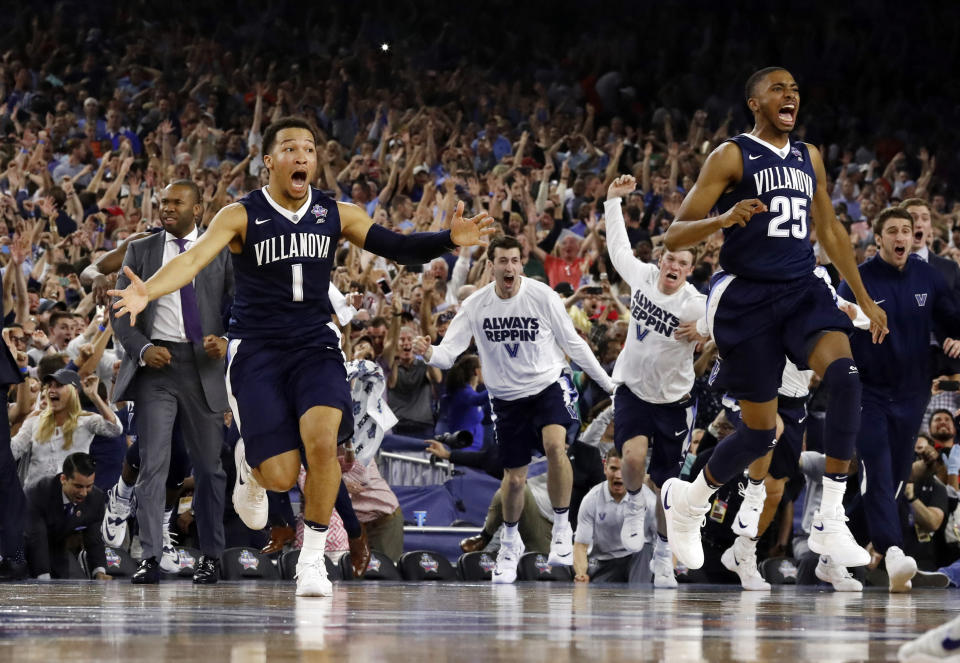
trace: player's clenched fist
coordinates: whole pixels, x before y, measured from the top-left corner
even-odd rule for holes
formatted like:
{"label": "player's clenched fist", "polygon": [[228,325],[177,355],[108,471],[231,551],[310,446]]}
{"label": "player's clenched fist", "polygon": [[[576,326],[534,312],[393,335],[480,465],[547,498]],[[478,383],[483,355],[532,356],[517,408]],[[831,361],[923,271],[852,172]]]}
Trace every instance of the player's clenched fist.
{"label": "player's clenched fist", "polygon": [[736,204],[720,217],[721,223],[721,227],[729,227],[735,225],[745,226],[747,221],[755,214],[767,211],[766,205],[757,199],[745,199]]}
{"label": "player's clenched fist", "polygon": [[413,351],[415,355],[423,356],[425,359],[429,360],[432,353],[432,344],[429,336],[419,336],[414,339],[413,344]]}

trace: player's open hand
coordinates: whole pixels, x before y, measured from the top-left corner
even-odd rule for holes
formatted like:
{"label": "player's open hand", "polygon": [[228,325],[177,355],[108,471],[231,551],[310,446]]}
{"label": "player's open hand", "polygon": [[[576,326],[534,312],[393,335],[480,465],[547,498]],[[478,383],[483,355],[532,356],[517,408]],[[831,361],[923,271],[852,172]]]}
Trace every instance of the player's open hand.
{"label": "player's open hand", "polygon": [[486,213],[481,213],[471,218],[463,218],[464,203],[460,201],[457,206],[450,224],[451,238],[455,244],[462,246],[485,245],[490,235],[494,233],[494,219]]}
{"label": "player's open hand", "polygon": [[871,300],[861,305],[861,308],[866,316],[870,319],[870,331],[874,345],[881,343],[889,332],[886,313],[880,306]]}
{"label": "player's open hand", "polygon": [[697,329],[697,321],[689,321],[680,323],[674,332],[675,338],[679,340],[699,343],[707,341],[711,337],[701,335]]}
{"label": "player's open hand", "polygon": [[149,300],[146,285],[133,271],[130,266],[124,266],[124,272],[130,280],[130,284],[123,290],[108,290],[107,295],[118,297],[118,299],[113,305],[117,317],[130,313],[130,325],[135,324],[137,315],[144,310]]}
{"label": "player's open hand", "polygon": [[623,197],[628,195],[636,189],[636,179],[630,175],[623,175],[616,178],[610,185],[608,189],[607,196],[607,200],[617,197]]}
{"label": "player's open hand", "polygon": [[757,199],[745,199],[736,204],[720,217],[721,223],[721,227],[725,228],[735,225],[745,226],[754,214],[764,212],[768,209],[764,203]]}

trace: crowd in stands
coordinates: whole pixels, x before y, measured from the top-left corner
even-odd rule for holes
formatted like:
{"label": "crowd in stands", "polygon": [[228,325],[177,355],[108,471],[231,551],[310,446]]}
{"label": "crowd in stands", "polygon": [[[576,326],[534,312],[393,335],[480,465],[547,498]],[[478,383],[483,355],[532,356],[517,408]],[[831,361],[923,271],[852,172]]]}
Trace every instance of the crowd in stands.
{"label": "crowd in stands", "polygon": [[[603,203],[609,184],[620,174],[634,174],[639,188],[624,201],[623,213],[635,255],[646,263],[659,260],[663,236],[711,149],[752,125],[742,101],[742,80],[759,65],[793,64],[804,104],[796,136],[822,147],[832,200],[860,262],[877,253],[871,225],[881,209],[918,198],[930,211],[929,251],[960,263],[960,199],[956,91],[946,89],[936,67],[918,69],[887,64],[924,54],[909,35],[885,44],[882,62],[872,32],[901,18],[916,34],[943,26],[892,4],[890,16],[840,7],[790,16],[790,32],[775,44],[756,39],[777,24],[743,9],[696,7],[706,19],[691,26],[672,17],[672,3],[636,9],[624,20],[609,6],[601,13],[560,2],[569,19],[515,34],[504,23],[540,25],[552,10],[496,1],[485,11],[430,12],[411,3],[357,13],[335,3],[305,7],[297,19],[277,6],[241,1],[173,11],[139,2],[127,8],[66,2],[0,17],[9,40],[0,56],[0,255],[3,298],[3,337],[27,380],[7,395],[13,447],[28,500],[59,473],[75,494],[108,490],[118,481],[131,440],[130,406],[111,397],[121,352],[112,336],[106,292],[117,276],[89,278],[83,270],[135,233],[159,227],[159,191],[177,178],[195,181],[203,194],[202,229],[222,207],[266,183],[260,151],[263,129],[274,119],[294,114],[310,122],[319,138],[317,187],[338,200],[363,206],[376,223],[402,233],[442,229],[461,200],[469,215],[485,212],[523,245],[524,275],[550,284],[604,368],[610,373],[628,332],[629,292],[607,256]],[[457,250],[422,266],[400,266],[342,242],[331,278],[351,311],[342,331],[345,356],[356,361],[354,379],[379,378],[396,421],[389,431],[424,441],[424,451],[448,459],[452,451],[434,439],[444,432],[470,431],[472,441],[452,459],[497,474],[483,368],[474,354],[466,354],[447,372],[429,366],[412,351],[417,335],[440,341],[460,303],[493,278],[482,248]],[[933,400],[918,438],[913,480],[900,497],[904,528],[914,532],[912,552],[926,571],[949,566],[958,559],[957,468],[947,462],[957,434],[958,392],[939,388],[960,376],[946,368],[930,374]],[[343,465],[359,519],[392,559],[400,556],[404,515],[372,458],[359,454],[363,462]],[[759,557],[801,556],[804,503],[815,490],[819,445],[813,428],[801,465]],[[695,394],[699,403],[687,473],[698,456],[729,431],[719,397],[707,383],[711,357],[704,355]],[[572,436],[608,452],[609,397],[573,365],[583,428]],[[296,520],[281,499],[268,532],[252,533],[238,524],[227,499],[228,545],[270,546],[273,553],[296,543]],[[721,235],[703,245],[690,281],[704,294],[718,263]],[[616,491],[618,457],[596,454],[583,475]],[[183,543],[191,538],[189,477],[177,494],[186,500],[168,526]],[[485,528],[463,548],[476,551],[491,543],[498,526],[495,502]],[[58,572],[45,558],[28,560],[34,577]],[[733,575],[707,562],[707,580],[730,582]],[[611,550],[602,550],[591,561],[610,576]],[[524,515],[541,518],[533,482]],[[232,473],[228,419],[223,464]],[[30,506],[35,540],[42,505]],[[808,406],[816,419],[818,396],[815,388]],[[599,528],[589,542],[603,547]],[[634,579],[630,565],[615,570]]]}

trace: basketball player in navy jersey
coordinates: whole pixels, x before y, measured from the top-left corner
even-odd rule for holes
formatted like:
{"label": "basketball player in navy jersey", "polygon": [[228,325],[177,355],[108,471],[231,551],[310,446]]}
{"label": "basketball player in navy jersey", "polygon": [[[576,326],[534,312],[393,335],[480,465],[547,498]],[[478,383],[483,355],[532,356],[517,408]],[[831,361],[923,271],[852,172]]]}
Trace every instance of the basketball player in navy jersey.
{"label": "basketball player in navy jersey", "polygon": [[712,152],[664,238],[667,249],[674,251],[695,245],[723,228],[724,240],[720,255],[721,270],[712,280],[706,315],[722,361],[715,381],[741,403],[741,422],[735,432],[720,443],[703,472],[690,484],[674,478],[665,482],[661,493],[671,549],[687,568],[699,568],[704,562],[699,530],[711,495],[774,445],[778,390],[786,355],[800,368],[814,369],[829,389],[825,442],[827,458],[821,506],[814,519],[809,548],[845,566],[867,565],[871,557],[849,533],[842,505],[847,470],[859,426],[861,384],[849,343],[850,319],[836,307],[826,284],[813,274],[815,259],[810,240],[810,222],[814,223],[818,241],[846,281],[871,323],[872,342],[880,342],[887,333],[886,315],[869,296],[862,283],[848,237],[834,213],[826,186],[826,174],[819,151],[813,146],[789,139],[797,118],[800,97],[797,83],[788,70],[768,67],[751,75],[746,84],[746,100],[756,122],[752,131],[728,140]]}
{"label": "basketball player in navy jersey", "polygon": [[140,313],[148,302],[189,282],[226,245],[233,254],[236,288],[230,324],[226,380],[233,412],[243,439],[237,446],[238,477],[233,506],[247,525],[257,530],[266,524],[265,490],[286,491],[295,486],[301,465],[301,448],[308,467],[305,488],[305,535],[297,569],[297,596],[321,596],[332,594],[324,563],[326,530],[341,480],[336,454],[337,443],[353,434],[352,404],[336,325],[332,322],[328,286],[336,248],[341,237],[369,251],[404,264],[421,264],[458,246],[482,244],[492,232],[493,219],[483,214],[465,220],[459,203],[448,231],[400,235],[375,224],[360,206],[336,202],[311,186],[317,171],[316,138],[309,124],[298,118],[283,118],[270,125],[263,134],[263,159],[270,176],[267,186],[220,210],[194,246],[164,266],[145,283],[127,269],[132,284],[122,291],[111,291],[119,315]]}

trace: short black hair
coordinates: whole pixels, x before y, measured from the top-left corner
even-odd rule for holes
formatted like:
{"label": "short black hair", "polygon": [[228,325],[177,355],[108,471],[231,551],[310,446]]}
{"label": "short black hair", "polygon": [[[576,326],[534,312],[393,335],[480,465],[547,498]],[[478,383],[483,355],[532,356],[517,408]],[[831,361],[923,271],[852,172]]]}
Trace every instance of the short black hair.
{"label": "short black hair", "polygon": [[749,101],[750,98],[754,96],[754,90],[759,81],[767,75],[776,71],[788,71],[783,67],[774,66],[762,68],[750,75],[747,80],[745,86],[745,101]]}
{"label": "short black hair", "polygon": [[203,202],[202,195],[197,184],[192,179],[178,179],[169,183],[168,186],[178,186],[186,188],[190,190],[193,196],[194,204],[200,204]]}
{"label": "short black hair", "polygon": [[502,235],[494,238],[490,243],[487,250],[487,258],[492,261],[494,260],[496,249],[500,248],[508,250],[515,248],[519,250],[522,255],[522,245],[516,238],[508,235]]}
{"label": "short black hair", "polygon": [[887,207],[879,213],[873,224],[873,231],[874,235],[878,240],[882,233],[885,222],[891,218],[896,218],[909,221],[912,228],[914,222],[912,216],[904,209],[900,207]]}
{"label": "short black hair", "polygon": [[317,141],[317,137],[312,126],[303,118],[291,116],[286,116],[270,124],[264,132],[262,143],[262,154],[269,154],[273,148],[276,141],[276,137],[280,130],[290,128],[297,128],[304,129],[310,132],[315,144]]}
{"label": "short black hair", "polygon": [[65,477],[70,478],[76,473],[85,476],[90,476],[94,474],[96,469],[96,463],[93,457],[86,453],[80,452],[69,454],[65,459],[63,465],[63,473]]}
{"label": "short black hair", "polygon": [[951,411],[947,409],[943,408],[938,408],[931,413],[929,417],[927,422],[928,426],[932,423],[933,418],[938,414],[942,413],[947,414],[950,419],[953,420],[953,415]]}

